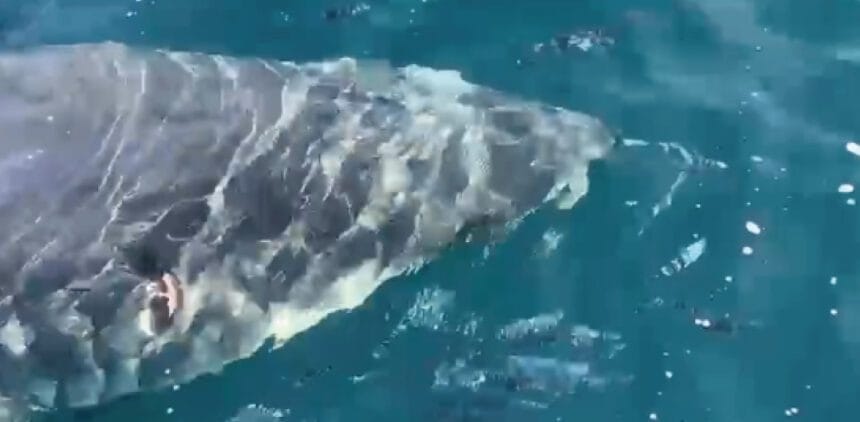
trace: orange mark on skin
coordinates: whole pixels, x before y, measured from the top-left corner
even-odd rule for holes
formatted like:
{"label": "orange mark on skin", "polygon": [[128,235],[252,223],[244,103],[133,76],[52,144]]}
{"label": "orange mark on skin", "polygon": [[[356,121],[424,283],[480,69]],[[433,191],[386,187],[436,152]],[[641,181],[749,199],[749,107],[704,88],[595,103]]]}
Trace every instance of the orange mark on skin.
{"label": "orange mark on skin", "polygon": [[155,282],[158,290],[155,296],[164,297],[167,301],[168,317],[172,317],[176,311],[182,308],[183,304],[183,293],[180,281],[172,273],[164,273],[160,279]]}

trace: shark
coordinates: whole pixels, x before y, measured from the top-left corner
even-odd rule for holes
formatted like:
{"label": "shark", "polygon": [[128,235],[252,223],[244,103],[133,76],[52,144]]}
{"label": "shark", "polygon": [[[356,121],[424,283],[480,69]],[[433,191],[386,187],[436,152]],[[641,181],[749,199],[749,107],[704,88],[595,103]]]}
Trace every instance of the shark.
{"label": "shark", "polygon": [[617,142],[611,130],[596,117],[512,95],[464,80],[460,72],[413,65],[395,67],[379,61],[344,58],[298,63],[281,60],[133,46],[111,41],[37,46],[0,52],[0,415],[14,418],[37,409],[94,407],[127,395],[187,382],[249,356],[268,344],[278,347],[335,312],[349,311],[361,305],[383,282],[427,265],[471,227],[510,224],[549,204],[568,210],[587,193],[590,164],[605,157]]}

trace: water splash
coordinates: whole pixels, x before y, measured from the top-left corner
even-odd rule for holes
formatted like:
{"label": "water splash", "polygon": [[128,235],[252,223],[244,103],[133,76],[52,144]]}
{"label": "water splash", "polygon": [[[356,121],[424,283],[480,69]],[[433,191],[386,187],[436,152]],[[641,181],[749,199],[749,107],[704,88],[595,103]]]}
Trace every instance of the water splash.
{"label": "water splash", "polygon": [[530,318],[516,320],[502,327],[496,336],[501,340],[520,340],[526,337],[543,335],[551,331],[556,329],[565,314],[560,309],[553,312],[541,314]]}
{"label": "water splash", "polygon": [[453,306],[455,295],[453,291],[444,290],[437,287],[423,289],[416,297],[415,301],[398,324],[395,332],[401,332],[410,327],[420,327],[435,330],[439,330],[444,327],[446,320],[446,311]]}
{"label": "water splash", "polygon": [[680,171],[666,193],[651,208],[651,219],[640,228],[638,235],[642,235],[652,221],[672,205],[674,197],[691,173],[710,169],[723,170],[728,169],[728,164],[722,161],[705,157],[690,151],[681,145],[673,142],[649,142],[641,139],[625,138],[621,143],[624,147],[633,148],[657,147],[666,155],[679,158]]}
{"label": "water splash", "polygon": [[668,264],[661,267],[660,271],[665,276],[671,276],[690,266],[702,257],[707,247],[707,238],[701,238],[686,246],[681,248],[677,256],[671,260]]}
{"label": "water splash", "polygon": [[454,388],[464,388],[476,392],[487,380],[487,375],[486,371],[469,367],[464,359],[457,359],[452,365],[444,362],[437,367],[434,372],[434,381],[431,388],[435,390]]}
{"label": "water splash", "polygon": [[[438,287],[424,288],[416,296],[413,303],[401,318],[393,330],[385,340],[373,350],[372,354],[375,359],[379,359],[386,355],[388,347],[392,341],[410,328],[421,328],[433,331],[449,331],[451,328],[446,315],[454,305],[455,293]],[[465,335],[472,334],[477,330],[478,318],[473,316],[461,326],[455,327],[456,331],[461,332]]]}
{"label": "water splash", "polygon": [[286,416],[290,414],[289,409],[284,410],[273,408],[269,408],[262,405],[254,404],[250,404],[243,408],[234,416],[226,422],[276,422],[283,421]]}
{"label": "water splash", "polygon": [[549,256],[556,251],[561,241],[565,236],[554,228],[550,228],[543,234],[537,250],[537,254],[545,258]]}

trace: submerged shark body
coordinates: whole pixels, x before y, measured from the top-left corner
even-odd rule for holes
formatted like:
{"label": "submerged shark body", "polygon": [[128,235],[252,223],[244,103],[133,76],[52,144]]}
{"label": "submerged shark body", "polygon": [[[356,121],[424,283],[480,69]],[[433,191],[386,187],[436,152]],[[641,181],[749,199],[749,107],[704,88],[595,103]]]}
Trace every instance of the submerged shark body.
{"label": "submerged shark body", "polygon": [[34,406],[93,406],[125,394],[184,382],[251,354],[272,337],[279,345],[332,312],[358,306],[385,280],[422,264],[453,242],[464,226],[510,222],[550,200],[568,208],[586,192],[588,162],[603,157],[614,143],[607,129],[593,117],[518,99],[463,81],[458,73],[414,66],[392,69],[347,59],[304,64],[133,48],[113,43],[42,47],[0,54],[0,394],[5,402]]}

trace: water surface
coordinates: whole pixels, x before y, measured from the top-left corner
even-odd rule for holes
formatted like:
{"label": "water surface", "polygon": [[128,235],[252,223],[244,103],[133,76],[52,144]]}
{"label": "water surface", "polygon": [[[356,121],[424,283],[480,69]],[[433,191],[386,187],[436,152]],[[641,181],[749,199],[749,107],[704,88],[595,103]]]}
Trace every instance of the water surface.
{"label": "water surface", "polygon": [[[854,421],[860,408],[860,294],[856,252],[860,238],[853,186],[860,177],[860,158],[847,143],[860,140],[857,100],[860,84],[860,5],[857,1],[761,0],[532,0],[255,1],[221,0],[11,0],[0,5],[0,38],[5,49],[37,44],[112,40],[137,45],[302,61],[351,56],[458,70],[472,82],[601,117],[625,138],[645,140],[650,146],[625,149],[593,169],[590,194],[570,212],[543,210],[527,218],[502,241],[487,247],[483,240],[457,247],[419,273],[392,280],[354,312],[336,315],[272,353],[267,351],[176,390],[138,395],[94,411],[48,414],[48,420],[131,421],[363,421],[565,420],[570,421],[775,421],[784,419]],[[686,166],[676,150],[664,153],[656,142],[675,142],[698,156],[726,163],[726,169],[706,165]]]}

